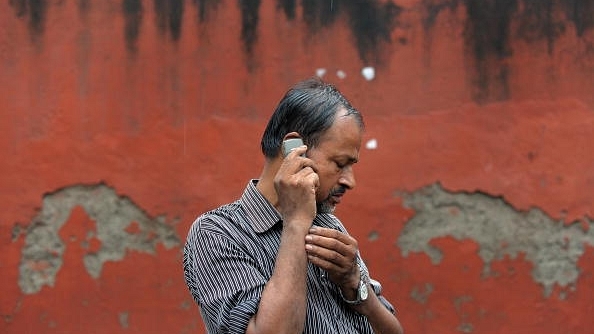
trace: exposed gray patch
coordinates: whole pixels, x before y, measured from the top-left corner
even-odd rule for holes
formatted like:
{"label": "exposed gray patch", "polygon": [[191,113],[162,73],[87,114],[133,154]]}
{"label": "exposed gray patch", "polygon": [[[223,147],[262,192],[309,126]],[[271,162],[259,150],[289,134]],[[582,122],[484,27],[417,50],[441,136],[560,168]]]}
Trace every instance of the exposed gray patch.
{"label": "exposed gray patch", "polygon": [[188,300],[184,300],[180,305],[180,309],[185,310],[189,310],[193,305],[193,303],[192,302]]}
{"label": "exposed gray patch", "polygon": [[[127,197],[117,195],[113,189],[103,184],[96,185],[78,185],[67,187],[44,196],[41,210],[28,227],[22,252],[19,271],[19,286],[24,293],[29,294],[39,292],[44,285],[54,286],[55,278],[63,262],[62,258],[66,247],[59,234],[59,230],[68,220],[73,209],[79,205],[96,224],[96,231],[86,232],[86,239],[80,243],[84,246],[94,238],[102,243],[98,251],[89,250],[84,257],[83,262],[89,274],[94,278],[100,277],[103,264],[107,261],[118,261],[123,259],[129,250],[154,254],[157,244],[161,243],[168,249],[179,245],[180,241],[173,227],[166,223],[164,217],[150,217]],[[126,231],[129,226],[136,230],[130,232]]]}
{"label": "exposed gray patch", "polygon": [[128,312],[120,312],[119,315],[119,321],[122,328],[128,328],[129,326],[129,321],[128,323],[129,316]]}
{"label": "exposed gray patch", "polygon": [[474,330],[474,328],[472,324],[470,323],[462,323],[458,326],[457,330],[463,333],[472,333]]}
{"label": "exposed gray patch", "polygon": [[411,292],[411,298],[421,304],[425,304],[427,301],[430,295],[433,291],[433,285],[429,283],[425,283],[425,285],[421,287],[414,287],[412,291]]}
{"label": "exposed gray patch", "polygon": [[21,235],[25,233],[25,229],[21,224],[17,223],[13,226],[11,234],[11,239],[13,242],[17,240]]}
{"label": "exposed gray patch", "polygon": [[472,301],[472,297],[464,295],[462,296],[456,297],[454,300],[454,305],[457,313],[461,314],[462,312],[462,305],[464,304]]}
{"label": "exposed gray patch", "polygon": [[493,275],[490,266],[492,261],[500,260],[507,256],[513,259],[520,253],[525,254],[524,258],[533,263],[532,278],[544,287],[544,296],[549,297],[555,285],[570,291],[575,290],[575,284],[580,273],[577,263],[584,252],[584,245],[594,246],[594,223],[589,219],[584,220],[589,228],[583,229],[579,221],[566,224],[562,221],[555,221],[540,210],[535,208],[528,211],[518,211],[499,197],[490,196],[480,192],[470,193],[448,193],[438,183],[411,193],[402,194],[404,205],[415,210],[416,214],[406,224],[396,242],[405,257],[411,252],[422,252],[428,255],[434,264],[440,263],[443,255],[441,250],[429,244],[432,239],[449,236],[457,240],[470,239],[479,245],[479,257],[484,261],[483,276]]}
{"label": "exposed gray patch", "polygon": [[378,231],[371,231],[368,235],[368,240],[371,241],[375,241],[379,239],[379,235],[380,236]]}
{"label": "exposed gray patch", "polygon": [[457,329],[459,331],[465,333],[472,333],[474,329],[473,325],[467,321],[468,319],[468,314],[462,310],[462,304],[468,303],[472,301],[472,297],[463,295],[455,298],[454,301],[454,305],[457,313],[461,318],[461,322]]}

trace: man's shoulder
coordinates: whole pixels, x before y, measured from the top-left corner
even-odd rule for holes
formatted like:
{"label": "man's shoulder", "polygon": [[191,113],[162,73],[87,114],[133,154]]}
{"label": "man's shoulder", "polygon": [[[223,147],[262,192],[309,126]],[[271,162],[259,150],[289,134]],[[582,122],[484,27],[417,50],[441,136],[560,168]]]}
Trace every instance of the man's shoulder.
{"label": "man's shoulder", "polygon": [[243,215],[239,200],[231,203],[225,204],[205,212],[198,216],[194,222],[191,229],[195,234],[199,231],[224,232],[229,232],[229,230],[236,230],[241,223]]}

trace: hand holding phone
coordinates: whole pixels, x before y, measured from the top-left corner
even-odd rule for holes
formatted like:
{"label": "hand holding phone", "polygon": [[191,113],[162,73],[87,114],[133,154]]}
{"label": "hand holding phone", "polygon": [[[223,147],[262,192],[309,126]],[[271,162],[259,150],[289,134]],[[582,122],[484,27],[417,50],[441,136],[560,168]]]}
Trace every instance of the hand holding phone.
{"label": "hand holding phone", "polygon": [[[280,166],[274,181],[275,188],[278,195],[278,210],[286,224],[296,224],[306,233],[316,215],[316,190],[319,185],[319,179],[312,167],[313,162],[309,159],[305,158],[305,153],[303,153],[301,158],[292,155],[293,159],[285,159]],[[282,146],[282,152],[285,158],[293,150],[299,148],[300,152],[304,150],[303,146],[304,144],[301,138],[291,138],[283,141]]]}
{"label": "hand holding phone", "polygon": [[285,140],[282,145],[283,147],[283,154],[285,158],[293,149],[294,149],[303,145],[305,145],[304,144],[301,138],[292,138]]}

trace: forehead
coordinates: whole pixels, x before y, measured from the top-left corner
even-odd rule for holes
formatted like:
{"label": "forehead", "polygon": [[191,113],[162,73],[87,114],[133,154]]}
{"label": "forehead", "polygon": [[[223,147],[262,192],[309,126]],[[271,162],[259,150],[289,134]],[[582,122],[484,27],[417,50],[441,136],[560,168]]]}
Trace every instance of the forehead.
{"label": "forehead", "polygon": [[354,159],[358,159],[358,154],[361,144],[363,133],[363,129],[353,115],[346,115],[346,110],[343,109],[338,112],[332,126],[320,137],[319,148],[326,150],[330,150],[332,155],[346,155]]}

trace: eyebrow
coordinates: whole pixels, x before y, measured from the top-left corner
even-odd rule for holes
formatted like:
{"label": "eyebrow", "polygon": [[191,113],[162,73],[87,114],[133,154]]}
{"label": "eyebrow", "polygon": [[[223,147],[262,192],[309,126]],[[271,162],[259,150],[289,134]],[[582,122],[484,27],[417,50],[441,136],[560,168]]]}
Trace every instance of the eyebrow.
{"label": "eyebrow", "polygon": [[339,160],[346,158],[348,162],[353,164],[358,162],[360,160],[356,157],[353,157],[347,154],[342,154],[335,157],[333,158]]}

